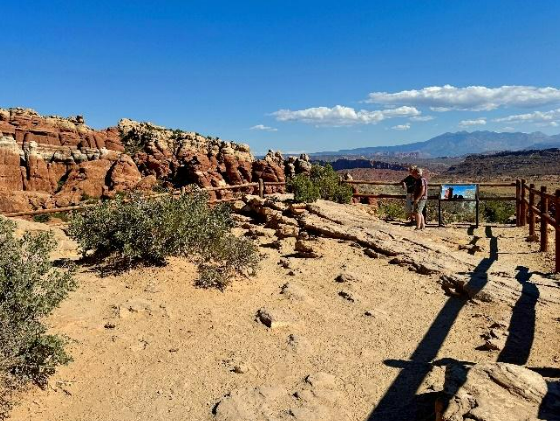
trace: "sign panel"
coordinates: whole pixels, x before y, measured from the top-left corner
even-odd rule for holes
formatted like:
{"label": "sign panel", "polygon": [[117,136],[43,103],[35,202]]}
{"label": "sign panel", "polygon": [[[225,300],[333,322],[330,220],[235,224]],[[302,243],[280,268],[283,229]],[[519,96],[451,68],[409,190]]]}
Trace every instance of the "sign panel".
{"label": "sign panel", "polygon": [[448,201],[465,200],[476,200],[477,194],[477,184],[443,184],[441,190],[440,199]]}

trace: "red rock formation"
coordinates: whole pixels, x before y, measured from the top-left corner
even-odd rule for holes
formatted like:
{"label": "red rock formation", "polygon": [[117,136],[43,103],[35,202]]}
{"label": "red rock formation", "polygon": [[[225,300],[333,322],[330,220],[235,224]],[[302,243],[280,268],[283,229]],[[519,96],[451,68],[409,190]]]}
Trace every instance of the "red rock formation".
{"label": "red rock formation", "polygon": [[[247,183],[262,178],[266,181],[285,181],[283,157],[278,153],[269,154],[265,160],[255,161],[248,146],[202,136],[196,133],[171,130],[148,123],[139,123],[126,119],[121,120],[118,126],[102,130],[94,130],[86,126],[82,116],[63,118],[54,116],[42,117],[32,110],[17,108],[8,110],[0,109],[0,207],[0,212],[27,210],[37,208],[74,205],[86,197],[111,197],[117,192],[135,189],[149,190],[158,184],[177,188],[191,184],[196,184],[202,187],[215,187]],[[225,190],[211,193],[211,198],[226,198],[232,195],[231,191]],[[282,191],[283,187],[274,187],[267,191]]]}
{"label": "red rock formation", "polygon": [[13,139],[9,138],[0,137],[0,191],[23,191],[23,183],[22,170],[20,167],[20,154],[18,150],[17,145]]}
{"label": "red rock formation", "polygon": [[134,189],[142,179],[142,176],[135,163],[129,155],[123,154],[111,167],[107,175],[109,189],[113,191],[118,192]]}

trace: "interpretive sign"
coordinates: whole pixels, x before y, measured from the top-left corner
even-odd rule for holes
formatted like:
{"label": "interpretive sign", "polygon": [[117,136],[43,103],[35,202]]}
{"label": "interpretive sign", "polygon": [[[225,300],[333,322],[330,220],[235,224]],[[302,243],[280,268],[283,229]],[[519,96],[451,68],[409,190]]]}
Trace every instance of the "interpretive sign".
{"label": "interpretive sign", "polygon": [[473,184],[444,184],[441,188],[440,200],[476,200],[477,192],[477,185]]}
{"label": "interpretive sign", "polygon": [[[479,189],[477,184],[442,184],[438,204],[438,214],[439,224],[443,226],[443,221],[441,203],[443,202],[475,202],[476,225],[478,228],[479,222]],[[467,203],[463,205],[468,205]]]}

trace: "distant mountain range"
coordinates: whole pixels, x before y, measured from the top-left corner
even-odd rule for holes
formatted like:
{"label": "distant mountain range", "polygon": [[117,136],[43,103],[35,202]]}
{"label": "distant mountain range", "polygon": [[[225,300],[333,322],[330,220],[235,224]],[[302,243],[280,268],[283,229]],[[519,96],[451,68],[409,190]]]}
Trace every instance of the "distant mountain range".
{"label": "distant mountain range", "polygon": [[322,157],[348,157],[361,157],[370,158],[387,156],[400,157],[423,157],[427,158],[446,157],[455,157],[470,154],[493,153],[493,152],[526,150],[530,149],[537,150],[555,148],[560,148],[560,134],[552,136],[547,135],[541,132],[526,133],[520,132],[507,132],[477,131],[473,132],[461,131],[453,133],[448,132],[425,141],[393,146],[387,146],[367,147],[325,152],[319,152],[310,154],[313,158]]}

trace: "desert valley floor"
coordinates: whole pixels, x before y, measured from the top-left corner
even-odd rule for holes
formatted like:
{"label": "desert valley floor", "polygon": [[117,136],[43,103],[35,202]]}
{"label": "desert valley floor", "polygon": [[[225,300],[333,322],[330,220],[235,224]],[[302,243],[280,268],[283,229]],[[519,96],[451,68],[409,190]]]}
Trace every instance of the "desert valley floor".
{"label": "desert valley floor", "polygon": [[[413,270],[397,258],[367,255],[364,245],[351,240],[318,236],[311,241],[320,258],[293,257],[295,238],[282,239],[280,249],[265,246],[275,241],[274,230],[257,225],[252,227],[264,257],[257,277],[234,282],[225,292],[195,288],[196,268],[185,259],[173,258],[166,267],[136,269],[120,275],[100,277],[93,269],[81,266],[78,274],[79,286],[48,321],[53,331],[68,336],[74,361],[58,370],[44,391],[32,386],[19,397],[10,421],[73,421],[285,420],[374,420],[407,419],[423,405],[421,398],[443,388],[446,361],[473,363],[498,360],[507,350],[480,350],[492,325],[510,327],[508,345],[528,354],[525,366],[560,370],[560,293],[558,278],[546,275],[554,265],[550,255],[537,253],[538,244],[526,242],[526,229],[507,226],[429,228],[417,234],[410,228],[377,220],[361,207],[323,204],[317,205],[316,216],[362,234],[384,231],[389,240],[413,244],[414,252],[403,260],[443,266],[460,261],[482,273],[493,285],[485,299],[467,300],[444,293],[440,274],[430,270]],[[54,226],[60,245],[55,258],[78,258],[76,246],[59,227]],[[514,332],[518,311],[534,314],[534,338],[527,343],[531,333]],[[274,316],[273,328],[266,327],[256,315],[261,310]],[[47,229],[48,225],[18,220],[19,229]],[[524,296],[533,297],[519,306]],[[247,229],[235,228],[241,236]],[[523,289],[534,294],[518,294]],[[424,405],[433,408],[432,400]]]}

